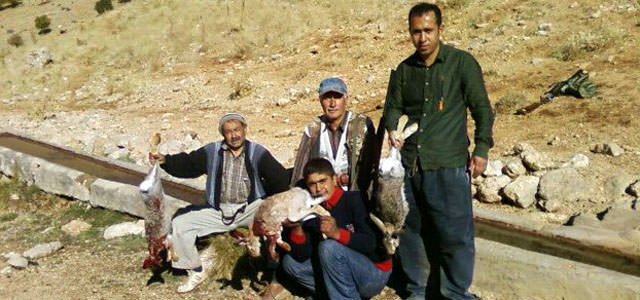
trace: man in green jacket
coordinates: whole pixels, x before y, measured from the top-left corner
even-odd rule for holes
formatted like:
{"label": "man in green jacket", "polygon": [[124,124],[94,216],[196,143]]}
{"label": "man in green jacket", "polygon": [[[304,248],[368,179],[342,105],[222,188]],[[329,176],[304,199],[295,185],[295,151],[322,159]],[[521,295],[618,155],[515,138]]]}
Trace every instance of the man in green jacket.
{"label": "man in green jacket", "polygon": [[[489,149],[493,146],[492,131],[494,117],[484,84],[480,67],[472,55],[442,43],[439,38],[444,29],[440,10],[435,4],[419,3],[412,8],[408,17],[410,37],[416,51],[399,65],[391,75],[384,113],[384,126],[389,132],[390,143],[401,150],[403,164],[406,170],[407,197],[411,208],[406,223],[407,227],[398,249],[403,268],[409,279],[408,289],[413,299],[434,298],[459,299],[473,299],[468,290],[472,280],[474,259],[474,240],[472,206],[470,191],[470,175],[475,178],[486,169]],[[399,117],[404,114],[409,115],[409,123],[419,123],[418,132],[405,141],[398,139],[399,133],[395,133]],[[470,158],[468,153],[469,141],[467,133],[467,108],[475,122],[474,149]],[[430,272],[426,281],[426,273],[430,262]],[[424,240],[423,246],[420,240],[420,231]],[[424,258],[425,247],[429,263]]]}

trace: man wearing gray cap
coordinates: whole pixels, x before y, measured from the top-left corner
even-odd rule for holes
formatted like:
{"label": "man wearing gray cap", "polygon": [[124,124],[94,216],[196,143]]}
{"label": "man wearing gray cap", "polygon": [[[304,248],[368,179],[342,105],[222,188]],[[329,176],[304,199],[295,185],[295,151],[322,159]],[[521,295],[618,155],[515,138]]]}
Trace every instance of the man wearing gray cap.
{"label": "man wearing gray cap", "polygon": [[[338,179],[338,186],[346,191],[361,191],[365,199],[373,174],[374,153],[377,146],[373,123],[369,117],[346,109],[348,94],[348,90],[344,81],[339,78],[326,78],[320,84],[318,91],[320,104],[323,110],[323,114],[314,118],[305,128],[297,152],[290,184],[306,188],[303,178],[303,171],[306,163],[314,158],[324,158],[330,162]],[[283,286],[274,279],[262,294],[262,299],[274,299],[283,290]]]}
{"label": "man wearing gray cap", "polygon": [[215,233],[221,233],[248,226],[263,199],[271,195],[288,189],[288,174],[282,165],[262,146],[246,139],[247,122],[243,116],[237,113],[228,113],[219,120],[219,130],[224,140],[208,144],[192,152],[169,155],[154,154],[149,157],[152,162],[159,161],[163,169],[173,176],[184,178],[195,178],[207,173],[206,192],[207,205],[190,211],[173,219],[171,241],[178,260],[171,263],[174,268],[186,269],[188,273],[188,280],[177,288],[180,293],[189,292],[205,280],[211,270],[210,261],[201,260],[195,247],[196,238]]}
{"label": "man wearing gray cap", "polygon": [[291,180],[291,185],[297,185],[302,178],[302,171],[307,162],[312,158],[321,157],[330,161],[339,177],[339,184],[345,190],[349,190],[366,192],[372,179],[375,147],[376,147],[374,126],[370,118],[364,115],[346,109],[348,94],[347,86],[341,78],[327,78],[321,82],[318,91],[320,104],[323,110],[323,115],[314,118],[305,128],[298,150]]}

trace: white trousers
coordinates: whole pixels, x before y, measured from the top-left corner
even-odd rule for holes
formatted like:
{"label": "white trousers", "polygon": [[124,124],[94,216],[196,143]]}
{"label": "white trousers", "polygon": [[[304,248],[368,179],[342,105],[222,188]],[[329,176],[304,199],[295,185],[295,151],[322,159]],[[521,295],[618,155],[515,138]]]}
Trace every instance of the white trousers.
{"label": "white trousers", "polygon": [[188,212],[177,217],[172,220],[172,233],[171,240],[175,253],[178,257],[178,261],[172,261],[172,267],[179,269],[193,269],[201,266],[201,261],[195,244],[196,238],[215,233],[221,233],[230,231],[240,227],[247,228],[253,220],[256,211],[263,200],[259,199],[246,206],[244,213],[239,213],[230,225],[224,225],[221,212],[212,208],[205,208],[198,210]]}

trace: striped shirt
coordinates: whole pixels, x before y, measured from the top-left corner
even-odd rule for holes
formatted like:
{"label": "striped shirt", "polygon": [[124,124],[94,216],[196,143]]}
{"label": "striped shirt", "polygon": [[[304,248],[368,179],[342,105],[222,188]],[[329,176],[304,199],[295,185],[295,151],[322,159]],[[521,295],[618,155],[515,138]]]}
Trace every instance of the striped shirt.
{"label": "striped shirt", "polygon": [[238,157],[234,157],[226,144],[222,145],[223,153],[223,175],[221,179],[221,189],[220,200],[221,204],[242,204],[247,202],[250,191],[250,181],[245,164],[245,153],[244,149]]}

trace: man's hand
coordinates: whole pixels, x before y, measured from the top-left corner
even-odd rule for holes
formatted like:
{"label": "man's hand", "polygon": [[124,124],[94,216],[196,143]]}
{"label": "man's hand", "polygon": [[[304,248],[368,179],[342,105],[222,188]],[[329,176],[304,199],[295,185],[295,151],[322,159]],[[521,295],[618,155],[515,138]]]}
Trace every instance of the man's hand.
{"label": "man's hand", "polygon": [[471,173],[472,178],[476,178],[477,177],[485,171],[487,166],[487,159],[477,156],[473,156],[471,159],[469,167],[470,175]]}
{"label": "man's hand", "polygon": [[152,165],[155,164],[156,161],[161,164],[165,163],[166,160],[164,155],[157,153],[149,153],[148,158],[149,156],[149,161]]}
{"label": "man's hand", "polygon": [[401,149],[404,143],[404,142],[405,141],[400,138],[401,134],[400,134],[395,130],[394,130],[388,133],[389,142],[391,146],[397,149]]}
{"label": "man's hand", "polygon": [[340,238],[340,233],[335,220],[333,217],[329,216],[324,216],[320,217],[320,231],[328,237],[336,240]]}

